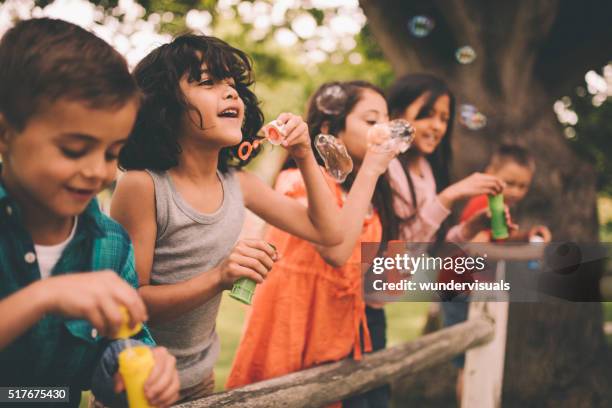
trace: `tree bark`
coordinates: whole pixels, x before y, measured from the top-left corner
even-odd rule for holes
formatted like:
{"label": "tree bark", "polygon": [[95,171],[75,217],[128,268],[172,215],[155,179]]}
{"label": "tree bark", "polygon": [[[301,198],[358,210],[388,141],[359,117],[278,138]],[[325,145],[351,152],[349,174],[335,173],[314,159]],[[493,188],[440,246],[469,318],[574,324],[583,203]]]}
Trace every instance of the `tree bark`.
{"label": "tree bark", "polygon": [[[458,104],[468,103],[474,105],[487,116],[487,127],[475,132],[456,125],[453,137],[453,175],[456,180],[483,168],[499,142],[514,142],[526,146],[536,158],[537,169],[530,192],[513,214],[523,229],[535,223],[549,225],[555,241],[565,240],[595,242],[599,239],[596,209],[596,175],[592,165],[580,160],[566,142],[552,108],[554,101],[570,92],[589,69],[596,69],[608,62],[612,40],[612,3],[600,0],[580,1],[546,0],[493,2],[485,0],[412,1],[390,0],[360,0],[370,29],[398,76],[408,73],[429,72],[443,78],[455,93]],[[530,407],[537,401],[579,401],[586,406],[598,406],[609,394],[610,369],[604,370],[600,362],[608,357],[603,334],[601,303],[511,304],[505,374],[504,399],[506,406],[523,403]],[[426,38],[415,38],[408,32],[407,23],[414,15],[427,15],[435,21],[435,29]],[[468,44],[478,53],[473,64],[461,65],[454,60],[455,49]],[[584,279],[598,279],[599,273],[585,273]],[[413,387],[410,392],[421,392]]]}

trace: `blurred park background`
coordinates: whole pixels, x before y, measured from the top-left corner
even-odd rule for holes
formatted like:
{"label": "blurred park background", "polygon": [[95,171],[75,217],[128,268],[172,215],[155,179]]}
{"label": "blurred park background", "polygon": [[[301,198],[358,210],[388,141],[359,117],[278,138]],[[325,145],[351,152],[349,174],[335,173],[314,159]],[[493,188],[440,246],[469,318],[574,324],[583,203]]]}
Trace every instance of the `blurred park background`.
{"label": "blurred park background", "polygon": [[[538,167],[533,189],[518,212],[519,223],[546,222],[552,229],[554,238],[612,242],[612,8],[609,1],[453,1],[281,0],[277,1],[201,0],[0,0],[0,35],[19,19],[44,16],[61,18],[88,28],[117,48],[133,67],[147,52],[171,39],[173,35],[189,31],[217,36],[248,53],[254,60],[256,78],[255,91],[268,121],[284,110],[303,114],[308,97],[320,83],[330,80],[364,79],[386,88],[397,75],[412,72],[431,72],[444,78],[456,94],[458,107],[453,148],[455,159],[453,174],[455,179],[482,168],[497,143],[508,140],[523,143],[535,154]],[[529,310],[516,310],[517,315],[530,315],[550,337],[558,329],[554,317],[575,323],[570,329],[581,332],[597,321],[600,327],[583,339],[572,339],[568,348],[553,348],[557,355],[601,349],[601,320],[612,321],[612,305],[604,304],[585,308]],[[241,333],[245,307],[224,297],[218,325],[223,351],[216,370],[217,389],[222,389]],[[420,336],[429,306],[426,302],[389,305],[389,345]],[[271,184],[284,158],[282,149],[272,150],[270,145],[250,166]],[[540,381],[554,391],[553,379],[569,362],[575,365],[575,356],[557,365],[545,362],[550,353],[525,353],[525,357],[549,368]],[[460,113],[470,105],[481,117],[476,125]],[[576,373],[597,362],[595,353],[583,361]],[[563,378],[565,384],[575,380],[579,373]],[[582,385],[592,383],[583,375]],[[536,343],[545,335],[538,331]]]}

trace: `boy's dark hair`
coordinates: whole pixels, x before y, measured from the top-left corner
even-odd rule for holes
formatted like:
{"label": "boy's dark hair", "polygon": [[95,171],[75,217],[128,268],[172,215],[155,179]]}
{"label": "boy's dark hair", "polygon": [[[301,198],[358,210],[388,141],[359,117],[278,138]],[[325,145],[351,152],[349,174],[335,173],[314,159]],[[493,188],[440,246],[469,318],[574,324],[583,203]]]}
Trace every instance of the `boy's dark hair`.
{"label": "boy's dark hair", "polygon": [[[366,81],[350,81],[346,82],[329,82],[320,86],[310,99],[308,108],[307,121],[315,156],[319,164],[323,166],[323,162],[314,146],[315,137],[322,132],[323,124],[327,125],[326,133],[337,136],[346,126],[346,119],[360,100],[366,88],[379,94],[384,98],[384,93],[381,89]],[[399,222],[392,205],[393,199],[392,191],[386,173],[378,179],[372,199],[372,203],[379,215],[383,229],[381,241],[396,240],[399,234]],[[337,86],[341,88],[345,97],[344,101],[339,112],[327,113],[321,110],[317,105],[317,97],[331,86]],[[355,179],[355,171],[349,174],[342,186],[345,191],[349,191]],[[284,167],[295,166],[292,162]]]}
{"label": "boy's dark hair", "polygon": [[491,168],[496,169],[500,169],[504,163],[513,162],[520,166],[528,168],[531,172],[535,170],[535,160],[529,151],[525,148],[519,145],[513,144],[501,144],[496,150],[491,157],[490,164]]}
{"label": "boy's dark hair", "polygon": [[129,72],[125,59],[106,42],[85,29],[62,20],[44,18],[21,21],[5,33],[0,42],[0,112],[8,123],[17,130],[22,130],[30,119],[44,110],[46,105],[60,99],[81,101],[91,108],[117,108],[123,106],[128,99],[136,95],[137,88]]}
{"label": "boy's dark hair", "polygon": [[[253,84],[251,60],[245,53],[214,37],[201,35],[186,34],[178,37],[168,44],[160,46],[145,57],[136,67],[133,74],[143,94],[142,104],[133,130],[119,156],[119,166],[126,170],[136,169],[167,170],[177,165],[181,150],[178,140],[181,123],[186,114],[191,111],[199,115],[199,127],[203,128],[206,120],[195,106],[189,103],[180,88],[180,80],[185,74],[189,82],[201,81],[202,65],[206,64],[208,72],[212,80],[234,79],[237,92],[245,106],[245,117],[242,126],[243,141],[254,142],[257,133],[263,124],[263,117],[256,95],[248,88]],[[220,149],[218,169],[225,173],[229,166],[241,167],[247,164],[249,160],[238,160],[238,145]],[[253,158],[259,149],[255,149],[248,159]]]}

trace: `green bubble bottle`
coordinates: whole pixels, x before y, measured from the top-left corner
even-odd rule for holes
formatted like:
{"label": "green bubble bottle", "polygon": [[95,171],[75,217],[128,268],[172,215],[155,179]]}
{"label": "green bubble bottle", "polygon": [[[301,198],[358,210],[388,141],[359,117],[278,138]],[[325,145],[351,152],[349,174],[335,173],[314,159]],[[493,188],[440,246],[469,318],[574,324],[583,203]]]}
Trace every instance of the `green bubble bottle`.
{"label": "green bubble bottle", "polygon": [[491,228],[492,236],[493,240],[504,240],[508,238],[509,234],[508,227],[506,222],[504,198],[502,193],[496,195],[488,197],[488,203],[491,214]]}
{"label": "green bubble bottle", "polygon": [[[240,278],[235,282],[229,295],[230,297],[243,303],[247,305],[251,305],[256,286],[256,282],[248,278]],[[276,251],[276,248],[273,244],[269,243],[268,244]]]}

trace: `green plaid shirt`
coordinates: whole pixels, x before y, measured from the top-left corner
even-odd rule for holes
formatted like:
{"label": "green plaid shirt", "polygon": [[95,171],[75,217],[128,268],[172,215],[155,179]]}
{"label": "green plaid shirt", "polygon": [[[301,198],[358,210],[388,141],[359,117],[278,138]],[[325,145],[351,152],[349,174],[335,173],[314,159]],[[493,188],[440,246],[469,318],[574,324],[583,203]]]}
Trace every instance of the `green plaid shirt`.
{"label": "green plaid shirt", "polygon": [[[82,320],[68,320],[60,316],[47,315],[23,335],[0,352],[0,386],[16,385],[49,386],[70,386],[73,392],[90,388],[92,374],[103,352],[109,344],[109,339],[100,337],[89,322]],[[121,226],[100,212],[97,201],[93,200],[80,216],[75,236],[68,244],[51,273],[52,276],[106,269],[114,270],[133,287],[137,287],[133,250],[128,236]],[[0,300],[41,278],[32,240],[21,221],[20,209],[0,182]],[[136,338],[150,345],[155,345],[147,328]]]}

